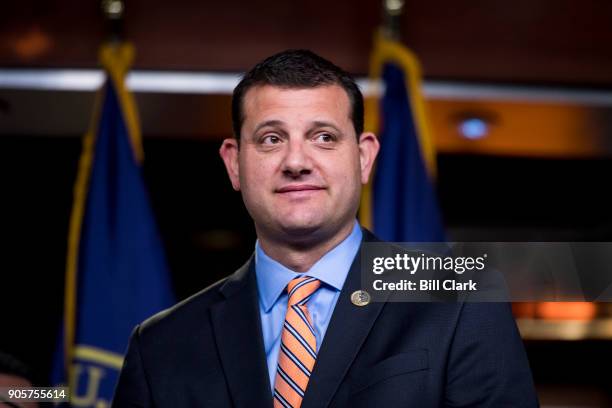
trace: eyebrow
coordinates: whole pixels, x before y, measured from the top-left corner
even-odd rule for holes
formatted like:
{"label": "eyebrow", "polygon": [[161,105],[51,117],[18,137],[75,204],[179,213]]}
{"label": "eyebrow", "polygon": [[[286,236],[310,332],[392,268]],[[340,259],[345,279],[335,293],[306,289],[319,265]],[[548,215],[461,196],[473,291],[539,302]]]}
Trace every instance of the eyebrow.
{"label": "eyebrow", "polygon": [[[308,131],[311,132],[315,129],[323,127],[329,127],[333,129],[339,133],[343,133],[336,125],[331,122],[325,121],[313,121]],[[261,123],[256,126],[253,132],[254,135],[261,129],[269,126],[271,127],[278,126],[282,126],[286,124],[283,120],[268,120]]]}
{"label": "eyebrow", "polygon": [[333,129],[338,133],[342,133],[342,131],[334,124],[330,122],[324,121],[314,121],[313,124],[310,129],[309,132],[315,129],[316,128],[325,127],[329,127]]}
{"label": "eyebrow", "polygon": [[256,133],[261,129],[268,126],[279,126],[284,125],[284,122],[280,120],[267,120],[257,125],[254,130],[253,133]]}

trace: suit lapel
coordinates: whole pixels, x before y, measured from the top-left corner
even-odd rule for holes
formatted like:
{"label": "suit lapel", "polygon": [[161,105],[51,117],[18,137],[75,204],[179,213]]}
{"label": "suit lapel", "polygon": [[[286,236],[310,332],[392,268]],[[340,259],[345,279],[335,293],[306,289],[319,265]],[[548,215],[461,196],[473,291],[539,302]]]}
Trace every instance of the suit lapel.
{"label": "suit lapel", "polygon": [[263,342],[259,311],[257,289],[254,267],[254,261],[252,257],[245,265],[227,280],[220,290],[226,299],[213,306],[211,310],[213,326],[218,350],[235,407],[272,407],[272,394],[270,387]]}
{"label": "suit lapel", "polygon": [[[350,299],[352,293],[361,289],[360,252],[358,252],[340,294],[318,355],[316,363],[308,385],[301,408],[310,408],[325,407],[329,405],[336,391],[346,374],[385,303],[381,302],[373,302],[365,306],[355,306]],[[372,234],[364,230],[364,241],[377,240]]]}

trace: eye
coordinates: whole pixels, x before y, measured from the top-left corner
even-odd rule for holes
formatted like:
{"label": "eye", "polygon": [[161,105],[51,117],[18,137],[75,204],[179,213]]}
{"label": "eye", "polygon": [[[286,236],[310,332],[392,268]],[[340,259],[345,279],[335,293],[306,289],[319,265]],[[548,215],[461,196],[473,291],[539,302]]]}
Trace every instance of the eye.
{"label": "eye", "polygon": [[268,134],[270,135],[266,135],[261,139],[261,143],[265,145],[272,145],[280,143],[282,141],[280,137],[278,135],[272,134]]}
{"label": "eye", "polygon": [[336,141],[336,137],[333,135],[329,133],[319,133],[314,137],[314,141],[325,144],[330,143]]}

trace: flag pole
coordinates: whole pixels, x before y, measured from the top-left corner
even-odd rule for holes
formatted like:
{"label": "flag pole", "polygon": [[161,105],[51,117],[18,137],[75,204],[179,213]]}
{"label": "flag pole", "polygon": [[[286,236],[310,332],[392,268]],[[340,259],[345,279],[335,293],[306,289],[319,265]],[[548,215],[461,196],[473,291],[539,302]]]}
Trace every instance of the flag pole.
{"label": "flag pole", "polygon": [[[382,22],[374,36],[374,41],[373,52],[370,58],[369,77],[373,85],[380,80],[383,56],[381,55],[380,46],[381,40],[388,42],[399,43],[401,35],[401,24],[400,20],[404,9],[405,0],[382,0]],[[367,228],[374,230],[373,215],[372,190],[373,180],[376,168],[371,176],[370,181],[363,187],[359,212],[359,218],[362,225]],[[379,109],[378,105],[380,101],[380,97],[370,97],[365,100],[365,131],[379,132]]]}
{"label": "flag pole", "polygon": [[100,60],[107,74],[114,83],[125,117],[128,133],[136,161],[142,163],[144,156],[138,114],[133,96],[129,93],[125,84],[125,78],[134,61],[135,51],[133,45],[125,40],[125,2],[121,0],[101,0],[101,8],[106,20],[108,29],[107,40],[100,49]]}

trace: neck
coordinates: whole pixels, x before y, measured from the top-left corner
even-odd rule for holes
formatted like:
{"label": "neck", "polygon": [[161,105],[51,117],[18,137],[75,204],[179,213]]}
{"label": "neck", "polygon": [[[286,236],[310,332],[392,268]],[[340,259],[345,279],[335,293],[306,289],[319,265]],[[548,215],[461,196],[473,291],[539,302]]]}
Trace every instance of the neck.
{"label": "neck", "polygon": [[284,266],[296,272],[307,272],[315,263],[349,236],[353,229],[354,223],[352,222],[347,225],[337,232],[326,239],[320,237],[319,234],[312,234],[306,242],[302,237],[300,240],[284,239],[274,239],[258,231],[259,244],[265,253],[271,258],[282,264]]}

